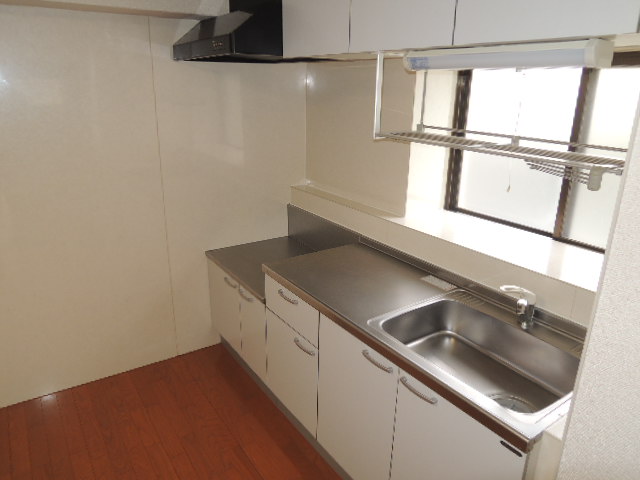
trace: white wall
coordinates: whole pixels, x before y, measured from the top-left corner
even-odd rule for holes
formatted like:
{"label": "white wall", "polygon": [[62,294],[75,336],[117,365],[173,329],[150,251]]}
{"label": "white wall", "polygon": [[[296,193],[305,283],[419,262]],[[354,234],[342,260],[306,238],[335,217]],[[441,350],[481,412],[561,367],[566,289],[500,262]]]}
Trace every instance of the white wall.
{"label": "white wall", "polygon": [[180,35],[180,22],[151,18],[151,38],[157,106],[159,142],[166,212],[178,351],[182,353],[211,344],[213,338],[210,328],[207,274],[203,251],[287,234],[286,205],[289,199],[289,185],[304,179],[305,131],[305,64],[216,64],[196,62],[175,62],[170,59],[168,46]]}
{"label": "white wall", "polygon": [[[308,73],[307,118],[307,172],[308,180],[324,188],[352,199],[395,214],[403,215],[406,202],[409,161],[409,145],[400,143],[373,140],[373,115],[376,65],[374,61],[345,62],[309,64]],[[413,91],[416,75],[405,71],[400,60],[387,61],[385,67],[383,129],[393,131],[410,129],[412,120]]]}
{"label": "white wall", "polygon": [[286,208],[290,185],[304,177],[304,65],[271,66],[175,63],[169,59],[170,44],[189,27],[189,22],[142,17],[0,5],[0,57],[0,357],[0,407],[143,365],[211,344],[218,336],[210,329],[205,249],[286,234]]}
{"label": "white wall", "polygon": [[638,320],[640,316],[640,223],[638,219],[638,205],[640,201],[640,132],[636,127],[635,138],[626,168],[618,214],[609,243],[593,320],[580,369],[566,435],[565,447],[561,461],[558,480],[599,480],[603,479],[630,480],[640,478],[640,456],[638,450],[638,437],[640,433],[640,397],[637,392],[640,381],[640,325]]}

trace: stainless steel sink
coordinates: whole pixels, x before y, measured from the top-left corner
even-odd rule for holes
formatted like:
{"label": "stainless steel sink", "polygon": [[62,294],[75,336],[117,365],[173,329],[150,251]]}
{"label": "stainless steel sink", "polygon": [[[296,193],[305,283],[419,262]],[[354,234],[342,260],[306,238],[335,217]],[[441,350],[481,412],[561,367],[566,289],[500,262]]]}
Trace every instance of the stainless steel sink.
{"label": "stainless steel sink", "polygon": [[397,341],[429,364],[451,376],[510,411],[528,415],[539,413],[566,398],[572,391],[580,359],[576,351],[576,342],[538,323],[531,330],[525,331],[519,327],[515,314],[486,302],[481,301],[465,292],[457,292],[406,311],[369,321],[370,326]]}

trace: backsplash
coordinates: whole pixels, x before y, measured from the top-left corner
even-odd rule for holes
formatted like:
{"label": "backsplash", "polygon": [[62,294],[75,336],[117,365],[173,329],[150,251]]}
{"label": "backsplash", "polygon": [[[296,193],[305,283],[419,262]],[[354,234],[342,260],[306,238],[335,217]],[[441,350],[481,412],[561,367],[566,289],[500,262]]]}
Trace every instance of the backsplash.
{"label": "backsplash", "polygon": [[[318,196],[308,189],[293,186],[291,206],[289,212],[294,208],[308,212],[320,218],[342,227],[358,237],[358,241],[371,244],[385,252],[392,251],[394,256],[432,272],[448,272],[451,276],[445,279],[459,285],[466,280],[485,286],[495,291],[503,284],[517,284],[538,294],[538,307],[584,326],[590,325],[595,292],[590,291],[449,242],[444,241],[416,230],[370,213]],[[293,227],[290,223],[289,231],[295,237],[300,229],[294,216]],[[318,219],[312,221],[318,226]]]}

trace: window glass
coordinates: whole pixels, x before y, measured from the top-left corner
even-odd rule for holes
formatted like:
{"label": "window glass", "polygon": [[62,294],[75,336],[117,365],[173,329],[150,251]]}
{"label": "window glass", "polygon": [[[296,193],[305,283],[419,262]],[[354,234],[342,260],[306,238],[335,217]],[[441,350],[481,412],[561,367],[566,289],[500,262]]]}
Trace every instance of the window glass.
{"label": "window glass", "polygon": [[[427,206],[433,208],[441,208],[444,200],[444,193],[446,189],[447,170],[449,151],[445,148],[416,143],[412,143],[410,147],[410,162],[407,195],[407,210],[413,210],[413,205],[418,204],[417,209]],[[413,120],[414,126],[423,123],[427,125],[446,126],[452,123],[457,81],[457,72],[442,70],[426,72],[417,75],[416,84]]]}
{"label": "window glass", "polygon": [[[582,69],[572,68],[568,69],[529,69],[520,71],[513,69],[489,70],[477,70],[473,72],[467,124],[467,129],[557,140],[569,141],[574,117]],[[562,181],[559,177],[531,170],[523,160],[464,151],[459,187],[458,208],[520,224],[529,227],[549,232],[553,232]],[[566,151],[566,147],[545,145],[545,147]],[[524,146],[540,146],[532,142],[520,142]],[[509,140],[496,137],[489,141],[505,142]]]}
{"label": "window glass", "polygon": [[[582,142],[594,145],[605,145],[627,149],[635,116],[638,96],[640,92],[640,68],[618,68],[599,71],[595,91],[585,121],[582,133]],[[568,238],[602,248],[606,245],[617,198],[621,177],[607,174],[603,176],[602,188],[598,191],[588,191],[585,185],[574,183],[570,194],[564,234]],[[597,150],[588,150],[584,153],[603,155]],[[624,159],[626,154],[620,153],[617,158]],[[616,157],[611,152],[606,152],[606,156]]]}

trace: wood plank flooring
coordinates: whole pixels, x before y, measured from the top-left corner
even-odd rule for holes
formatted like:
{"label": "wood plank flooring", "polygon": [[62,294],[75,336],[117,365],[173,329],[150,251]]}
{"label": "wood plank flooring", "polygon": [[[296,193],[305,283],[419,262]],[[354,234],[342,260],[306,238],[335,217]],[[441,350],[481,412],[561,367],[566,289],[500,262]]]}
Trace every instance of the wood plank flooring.
{"label": "wood plank flooring", "polygon": [[337,475],[220,344],[172,359],[43,397],[0,409],[0,480],[27,480],[56,479],[64,480],[225,479],[286,480],[340,479]]}

